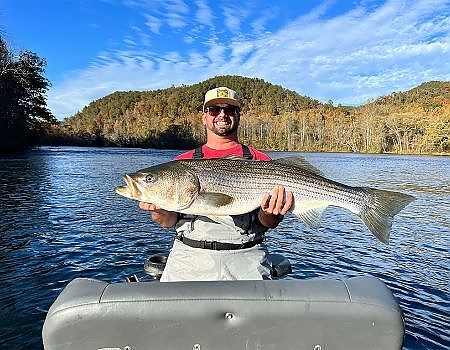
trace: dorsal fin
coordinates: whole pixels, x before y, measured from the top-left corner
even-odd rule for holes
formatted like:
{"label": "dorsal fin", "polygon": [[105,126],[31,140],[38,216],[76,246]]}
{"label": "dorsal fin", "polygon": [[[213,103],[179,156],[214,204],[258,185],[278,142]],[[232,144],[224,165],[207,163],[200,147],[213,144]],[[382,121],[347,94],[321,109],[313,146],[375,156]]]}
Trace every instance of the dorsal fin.
{"label": "dorsal fin", "polygon": [[320,176],[324,176],[322,172],[311,164],[303,157],[302,157],[296,156],[298,157],[289,157],[281,158],[273,160],[273,162],[274,162],[287,166],[298,168]]}

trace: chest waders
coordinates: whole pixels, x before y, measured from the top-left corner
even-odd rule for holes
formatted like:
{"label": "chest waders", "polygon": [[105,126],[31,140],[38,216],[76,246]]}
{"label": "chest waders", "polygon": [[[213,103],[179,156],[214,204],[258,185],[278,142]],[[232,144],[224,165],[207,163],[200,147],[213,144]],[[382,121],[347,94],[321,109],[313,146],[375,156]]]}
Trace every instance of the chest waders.
{"label": "chest waders", "polygon": [[[264,232],[268,229],[259,223],[258,214],[258,210],[246,214],[231,216],[235,225],[237,230],[241,231],[241,235],[246,235],[255,234],[255,238],[253,240],[239,244],[235,243],[228,243],[216,241],[201,240],[197,240],[186,237],[183,235],[178,235],[176,238],[185,244],[195,248],[198,248],[214,250],[232,250],[249,248],[254,246],[263,242],[264,238]],[[198,216],[186,215],[181,214],[180,219],[184,221],[190,222],[190,232],[194,231],[195,222]],[[254,158],[248,146],[244,145],[241,145],[242,149],[242,158],[250,160]],[[192,158],[195,159],[203,159],[204,157],[202,146],[195,148]]]}

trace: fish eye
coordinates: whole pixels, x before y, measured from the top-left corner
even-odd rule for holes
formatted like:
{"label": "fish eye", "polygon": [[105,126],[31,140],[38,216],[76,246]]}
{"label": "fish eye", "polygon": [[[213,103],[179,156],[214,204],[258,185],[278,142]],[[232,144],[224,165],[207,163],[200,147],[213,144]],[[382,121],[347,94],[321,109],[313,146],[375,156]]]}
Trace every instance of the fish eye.
{"label": "fish eye", "polygon": [[147,174],[144,180],[147,183],[152,183],[156,181],[156,177],[152,174],[148,174],[148,176]]}

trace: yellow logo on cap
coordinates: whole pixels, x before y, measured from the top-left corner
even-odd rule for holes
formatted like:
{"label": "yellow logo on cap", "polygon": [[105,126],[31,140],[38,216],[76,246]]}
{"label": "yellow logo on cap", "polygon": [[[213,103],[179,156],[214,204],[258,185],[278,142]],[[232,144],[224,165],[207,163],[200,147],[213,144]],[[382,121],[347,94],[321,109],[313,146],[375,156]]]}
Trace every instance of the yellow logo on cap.
{"label": "yellow logo on cap", "polygon": [[225,98],[229,97],[229,91],[226,89],[218,89],[217,92],[217,97],[220,97]]}

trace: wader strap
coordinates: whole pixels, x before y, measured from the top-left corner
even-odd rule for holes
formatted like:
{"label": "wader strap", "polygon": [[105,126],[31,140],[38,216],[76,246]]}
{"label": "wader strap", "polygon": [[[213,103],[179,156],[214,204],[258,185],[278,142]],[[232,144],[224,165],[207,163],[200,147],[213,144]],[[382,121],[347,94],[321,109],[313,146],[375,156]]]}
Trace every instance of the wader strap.
{"label": "wader strap", "polygon": [[202,146],[199,147],[194,150],[193,156],[193,159],[202,159],[203,157]]}
{"label": "wader strap", "polygon": [[243,145],[242,144],[242,148],[243,158],[245,159],[249,159],[249,160],[253,159],[253,156],[250,151],[248,147],[249,146]]}
{"label": "wader strap", "polygon": [[[249,159],[249,160],[253,159],[253,156],[248,146],[242,144],[242,155],[244,159]],[[202,149],[202,145],[194,150],[193,157],[193,159],[202,159],[204,155]]]}
{"label": "wader strap", "polygon": [[[250,241],[251,245],[245,246],[240,245],[236,244],[224,243],[228,249],[219,242],[194,241],[199,243],[191,243],[195,245],[195,246],[189,244],[182,241],[184,243],[193,247],[198,248],[218,250],[228,250],[241,249],[251,247],[262,242],[263,238],[261,238],[257,241]],[[248,146],[242,144],[242,155],[244,159],[252,160],[253,156]],[[195,148],[192,158],[195,159],[202,159],[204,155],[202,150],[202,146]],[[250,229],[253,225],[254,219],[251,215],[248,227],[245,230],[244,234],[250,234]],[[254,231],[259,231],[264,232],[268,229],[261,224],[260,224],[258,219],[259,225],[254,225],[260,228]],[[193,216],[190,222],[190,228],[192,232],[194,229],[194,222],[198,216]],[[179,214],[177,223],[182,217],[183,219],[183,214]],[[218,244],[222,248],[216,248]],[[193,241],[187,238],[185,238],[186,240]],[[256,213],[256,218],[258,217]]]}

